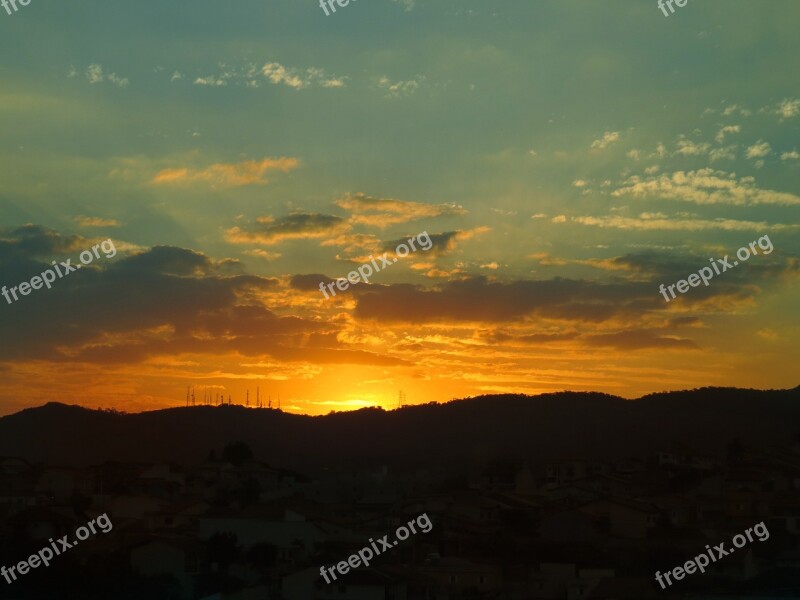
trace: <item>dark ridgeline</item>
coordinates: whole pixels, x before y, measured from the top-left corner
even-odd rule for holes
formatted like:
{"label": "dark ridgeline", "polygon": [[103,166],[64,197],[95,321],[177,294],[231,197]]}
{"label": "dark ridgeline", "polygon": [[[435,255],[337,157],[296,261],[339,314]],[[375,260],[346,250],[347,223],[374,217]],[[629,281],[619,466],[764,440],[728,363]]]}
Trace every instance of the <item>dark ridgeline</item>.
{"label": "dark ridgeline", "polygon": [[122,414],[54,403],[0,418],[0,455],[17,456],[50,464],[85,465],[111,460],[194,463],[206,456],[208,449],[236,439],[247,442],[258,456],[289,468],[312,469],[332,464],[386,464],[399,467],[470,461],[480,452],[488,457],[523,456],[534,462],[567,457],[594,457],[603,460],[646,454],[674,443],[686,443],[702,453],[719,456],[734,438],[762,445],[800,430],[800,389],[767,391],[704,387],[697,390],[651,394],[634,401],[599,393],[563,392],[536,396],[510,395],[484,396],[441,404],[412,405],[389,411],[373,408],[314,417],[295,415],[277,410],[256,410],[236,405],[182,407],[135,414]]}

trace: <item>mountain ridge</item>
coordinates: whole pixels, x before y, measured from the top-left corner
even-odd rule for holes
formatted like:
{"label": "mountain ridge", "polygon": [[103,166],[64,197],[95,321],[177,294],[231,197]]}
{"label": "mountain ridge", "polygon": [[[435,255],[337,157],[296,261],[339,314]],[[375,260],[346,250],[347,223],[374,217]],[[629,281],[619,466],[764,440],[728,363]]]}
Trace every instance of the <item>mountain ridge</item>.
{"label": "mountain ridge", "polygon": [[734,438],[753,444],[787,443],[800,429],[800,387],[783,390],[761,390],[711,387],[651,394],[632,400],[598,392],[558,392],[531,396],[520,394],[486,395],[447,402],[412,405],[388,411],[376,407],[319,416],[299,415],[271,409],[253,409],[235,405],[178,407],[129,414],[52,402],[0,418],[0,456],[16,456],[37,463],[83,466],[108,461],[198,463],[226,443],[239,440],[250,444],[257,458],[282,467],[310,469],[340,465],[391,465],[397,468],[443,467],[496,458],[521,458],[535,463],[562,458],[593,458],[604,460],[641,455],[679,443],[705,454],[719,457]]}

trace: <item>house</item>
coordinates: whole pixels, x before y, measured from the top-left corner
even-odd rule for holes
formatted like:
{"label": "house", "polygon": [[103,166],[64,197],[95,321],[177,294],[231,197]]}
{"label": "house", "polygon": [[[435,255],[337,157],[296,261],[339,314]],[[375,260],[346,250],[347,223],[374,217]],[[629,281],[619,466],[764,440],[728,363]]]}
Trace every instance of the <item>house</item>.
{"label": "house", "polygon": [[167,575],[172,575],[177,582],[182,598],[191,598],[194,594],[194,580],[200,569],[200,563],[204,550],[200,544],[193,540],[182,538],[166,538],[162,539],[152,539],[134,546],[129,551],[129,563],[132,571],[144,576]]}
{"label": "house", "polygon": [[591,516],[613,536],[631,539],[647,539],[648,532],[660,522],[661,512],[653,504],[635,500],[615,498],[600,498],[586,503],[575,509]]}
{"label": "house", "polygon": [[351,571],[344,575],[337,574],[337,579],[328,583],[321,577],[319,567],[312,567],[284,576],[281,583],[281,600],[407,600],[407,587],[405,582],[387,571],[373,568],[361,568]]}

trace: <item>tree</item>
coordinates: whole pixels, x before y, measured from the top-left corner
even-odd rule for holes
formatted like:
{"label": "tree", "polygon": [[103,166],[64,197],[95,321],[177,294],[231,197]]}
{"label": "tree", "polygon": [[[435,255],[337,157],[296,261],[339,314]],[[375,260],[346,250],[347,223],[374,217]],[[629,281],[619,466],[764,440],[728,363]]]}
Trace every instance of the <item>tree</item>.
{"label": "tree", "polygon": [[224,448],[222,454],[222,461],[227,462],[235,466],[241,466],[246,462],[250,461],[253,457],[253,453],[249,445],[242,441],[238,441],[227,444]]}
{"label": "tree", "polygon": [[226,570],[229,565],[235,561],[238,556],[239,551],[238,546],[238,539],[236,535],[230,532],[216,532],[208,539],[208,555],[211,562],[217,562],[222,570]]}

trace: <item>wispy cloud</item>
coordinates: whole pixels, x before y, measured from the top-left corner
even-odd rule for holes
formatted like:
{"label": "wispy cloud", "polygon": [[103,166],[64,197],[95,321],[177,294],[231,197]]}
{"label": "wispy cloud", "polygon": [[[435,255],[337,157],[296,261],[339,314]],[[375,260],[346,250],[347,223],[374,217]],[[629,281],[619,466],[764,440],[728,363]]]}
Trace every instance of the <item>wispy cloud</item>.
{"label": "wispy cloud", "polygon": [[791,193],[762,189],[756,186],[755,178],[751,177],[736,178],[735,174],[707,168],[689,172],[677,171],[670,175],[664,174],[660,176],[644,178],[633,176],[626,180],[626,185],[612,192],[612,196],[657,197],[701,204],[757,205],[761,204],[794,205],[800,204],[800,197]]}
{"label": "wispy cloud", "polygon": [[744,221],[724,218],[710,220],[700,219],[681,219],[638,217],[608,216],[581,216],[568,218],[564,216],[561,220],[552,219],[554,223],[562,223],[569,222],[604,228],[612,228],[630,230],[675,230],[692,231],[715,230],[738,231],[761,231],[799,227],[795,225],[771,224],[766,222]]}
{"label": "wispy cloud", "polygon": [[313,67],[304,70],[287,67],[276,62],[266,63],[262,68],[262,74],[272,83],[278,85],[285,85],[294,89],[303,89],[314,85],[326,88],[341,88],[346,86],[346,78],[333,76],[329,76],[321,69]]}
{"label": "wispy cloud", "polygon": [[335,204],[346,211],[352,213],[351,222],[383,228],[394,224],[403,223],[422,218],[430,218],[442,216],[452,216],[463,215],[468,213],[463,207],[451,204],[430,204],[394,199],[388,199],[372,197],[360,192],[336,200]]}
{"label": "wispy cloud", "polygon": [[350,224],[344,218],[333,215],[296,211],[288,215],[277,219],[271,216],[258,217],[255,222],[245,227],[234,227],[226,230],[226,238],[229,242],[239,244],[255,244],[274,245],[287,240],[302,239],[317,239],[335,236],[350,228]]}
{"label": "wispy cloud", "polygon": [[593,141],[591,145],[591,149],[604,149],[610,145],[620,140],[620,132],[612,132],[606,131],[602,138]]}
{"label": "wispy cloud", "polygon": [[[124,88],[129,85],[129,79],[121,77],[114,72],[108,73],[104,72],[102,65],[94,63],[85,68],[84,74],[87,81],[91,84],[98,84],[106,81],[118,87]],[[72,78],[78,75],[78,72],[73,66],[68,73],[68,77]]]}
{"label": "wispy cloud", "polygon": [[381,76],[377,82],[378,87],[387,91],[387,97],[394,97],[409,96],[415,93],[425,78],[423,76],[419,76],[415,79],[403,81],[391,81],[387,76]]}
{"label": "wispy cloud", "polygon": [[98,217],[83,216],[74,218],[77,224],[82,227],[119,227],[120,223],[115,219],[109,219]]}
{"label": "wispy cloud", "polygon": [[740,125],[730,125],[721,128],[717,134],[715,138],[718,143],[722,143],[724,141],[726,134],[735,134],[740,133],[741,129]]}
{"label": "wispy cloud", "polygon": [[201,182],[226,187],[233,187],[256,184],[261,186],[269,182],[263,176],[269,171],[288,172],[298,166],[298,160],[294,158],[279,157],[281,158],[265,158],[260,161],[251,160],[238,163],[216,163],[204,168],[196,169],[186,167],[180,168],[169,168],[159,171],[150,183],[157,185],[183,185]]}

